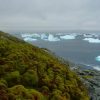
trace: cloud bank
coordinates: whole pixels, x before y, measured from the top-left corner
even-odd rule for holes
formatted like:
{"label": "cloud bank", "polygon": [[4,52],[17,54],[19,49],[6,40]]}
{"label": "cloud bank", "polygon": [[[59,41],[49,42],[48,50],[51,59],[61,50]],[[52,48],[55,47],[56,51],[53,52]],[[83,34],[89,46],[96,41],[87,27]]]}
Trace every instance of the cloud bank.
{"label": "cloud bank", "polygon": [[100,24],[100,8],[99,3],[100,5],[100,0],[0,0],[0,30],[34,30],[47,30],[45,31],[52,30],[99,30]]}

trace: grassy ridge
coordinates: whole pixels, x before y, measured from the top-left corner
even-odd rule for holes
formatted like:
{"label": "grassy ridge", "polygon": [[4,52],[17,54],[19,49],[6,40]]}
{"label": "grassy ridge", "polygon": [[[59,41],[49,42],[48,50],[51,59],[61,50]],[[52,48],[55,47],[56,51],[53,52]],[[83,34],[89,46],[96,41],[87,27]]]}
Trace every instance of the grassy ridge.
{"label": "grassy ridge", "polygon": [[5,33],[1,32],[0,33],[0,100],[89,100],[88,94],[87,91],[82,83],[75,73],[70,70],[68,64],[63,64],[56,58],[47,52],[37,47],[31,45],[23,41],[9,35]]}

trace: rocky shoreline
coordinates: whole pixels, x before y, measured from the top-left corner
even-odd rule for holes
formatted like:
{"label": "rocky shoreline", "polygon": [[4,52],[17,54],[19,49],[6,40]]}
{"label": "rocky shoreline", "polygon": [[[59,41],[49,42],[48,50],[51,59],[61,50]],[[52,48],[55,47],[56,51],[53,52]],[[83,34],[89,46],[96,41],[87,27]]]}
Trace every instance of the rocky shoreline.
{"label": "rocky shoreline", "polygon": [[88,89],[90,97],[90,100],[100,100],[100,71],[95,70],[91,69],[81,69],[80,67],[76,67],[72,69],[79,75],[81,79],[84,83],[85,85]]}

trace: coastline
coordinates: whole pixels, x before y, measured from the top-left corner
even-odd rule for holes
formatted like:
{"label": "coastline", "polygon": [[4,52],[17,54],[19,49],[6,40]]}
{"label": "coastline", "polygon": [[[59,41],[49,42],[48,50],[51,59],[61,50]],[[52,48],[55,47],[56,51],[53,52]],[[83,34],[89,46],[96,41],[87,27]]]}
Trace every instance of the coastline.
{"label": "coastline", "polygon": [[63,59],[63,58],[56,55],[56,54],[49,50],[45,48],[41,48],[48,52],[54,56],[60,61],[65,64],[69,65],[69,68],[75,72],[80,78],[82,82],[83,82],[87,89],[89,93],[90,99],[91,100],[100,100],[100,71],[97,70],[92,67],[93,66],[82,64],[77,64],[72,62],[68,60]]}
{"label": "coastline", "polygon": [[71,67],[71,69],[77,73],[77,74],[80,78],[87,88],[89,93],[90,99],[91,100],[100,100],[100,71],[98,71],[94,69],[88,69],[84,68],[84,69],[81,67],[76,67],[72,69]]}

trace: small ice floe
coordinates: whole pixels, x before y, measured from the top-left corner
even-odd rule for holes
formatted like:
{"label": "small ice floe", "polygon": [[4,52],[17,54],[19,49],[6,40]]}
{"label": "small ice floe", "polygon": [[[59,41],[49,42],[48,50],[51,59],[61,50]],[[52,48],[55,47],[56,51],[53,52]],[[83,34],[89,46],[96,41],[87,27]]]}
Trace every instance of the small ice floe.
{"label": "small ice floe", "polygon": [[38,40],[33,38],[27,37],[23,39],[25,40],[24,41],[30,42]]}
{"label": "small ice floe", "polygon": [[99,66],[96,66],[92,68],[96,70],[99,71],[100,71],[100,67]]}
{"label": "small ice floe", "polygon": [[97,56],[95,59],[95,60],[100,62],[100,56]]}
{"label": "small ice floe", "polygon": [[65,36],[60,36],[61,39],[75,39],[76,35],[63,35]]}
{"label": "small ice floe", "polygon": [[90,43],[100,43],[100,40],[99,39],[91,38],[84,38],[86,39],[82,39],[89,42]]}
{"label": "small ice floe", "polygon": [[54,42],[55,41],[59,41],[61,40],[57,37],[55,37],[51,34],[49,34],[48,39],[48,41]]}

